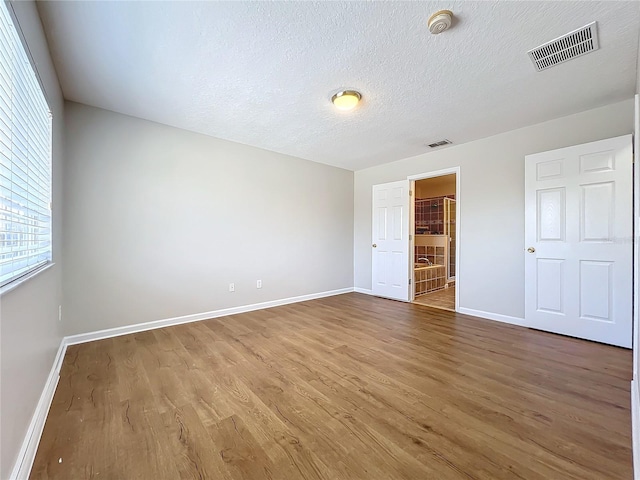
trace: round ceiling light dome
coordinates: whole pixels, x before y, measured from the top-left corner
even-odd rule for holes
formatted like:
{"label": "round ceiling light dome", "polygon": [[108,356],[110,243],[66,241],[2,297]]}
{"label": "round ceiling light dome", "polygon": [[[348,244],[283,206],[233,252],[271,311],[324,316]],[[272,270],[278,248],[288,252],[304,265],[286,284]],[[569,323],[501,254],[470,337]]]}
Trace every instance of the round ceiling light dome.
{"label": "round ceiling light dome", "polygon": [[332,96],[331,100],[335,107],[340,110],[347,111],[354,109],[362,98],[362,95],[358,92],[354,90],[344,90],[337,93]]}
{"label": "round ceiling light dome", "polygon": [[428,28],[432,34],[438,34],[443,32],[448,29],[451,25],[453,16],[452,12],[448,10],[440,10],[435,13],[429,18],[428,23]]}

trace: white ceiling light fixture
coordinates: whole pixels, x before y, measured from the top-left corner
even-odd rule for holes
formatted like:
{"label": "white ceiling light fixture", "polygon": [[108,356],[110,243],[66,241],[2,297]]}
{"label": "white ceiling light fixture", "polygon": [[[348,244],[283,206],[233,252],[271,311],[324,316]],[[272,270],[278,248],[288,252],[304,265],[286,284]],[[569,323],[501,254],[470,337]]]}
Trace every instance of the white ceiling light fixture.
{"label": "white ceiling light fixture", "polygon": [[358,104],[362,97],[362,96],[358,91],[352,90],[345,90],[338,92],[332,96],[331,100],[335,107],[340,110],[344,111],[348,111],[354,109]]}
{"label": "white ceiling light fixture", "polygon": [[452,23],[453,13],[449,10],[441,10],[436,12],[429,18],[428,23],[428,27],[431,33],[435,35],[442,33],[450,27]]}

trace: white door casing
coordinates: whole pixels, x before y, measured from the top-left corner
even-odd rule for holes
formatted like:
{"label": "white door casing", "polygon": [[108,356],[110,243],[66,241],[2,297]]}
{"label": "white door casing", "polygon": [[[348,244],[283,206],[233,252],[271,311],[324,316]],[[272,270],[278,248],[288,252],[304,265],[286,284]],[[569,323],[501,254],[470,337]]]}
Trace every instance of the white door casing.
{"label": "white door casing", "polygon": [[526,156],[525,161],[525,321],[529,327],[629,348],[632,341],[632,135],[614,138]]}
{"label": "white door casing", "polygon": [[378,296],[405,301],[409,301],[409,217],[410,184],[408,180],[394,182],[373,186],[372,251],[372,293]]}

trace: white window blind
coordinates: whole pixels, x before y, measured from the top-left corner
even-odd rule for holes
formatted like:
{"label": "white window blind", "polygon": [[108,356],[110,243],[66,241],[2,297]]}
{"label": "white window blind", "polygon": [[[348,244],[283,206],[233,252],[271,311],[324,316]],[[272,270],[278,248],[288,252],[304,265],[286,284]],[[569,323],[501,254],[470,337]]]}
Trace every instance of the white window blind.
{"label": "white window blind", "polygon": [[50,110],[45,97],[5,2],[0,0],[0,288],[51,261],[52,256],[51,233],[51,140],[52,122]]}

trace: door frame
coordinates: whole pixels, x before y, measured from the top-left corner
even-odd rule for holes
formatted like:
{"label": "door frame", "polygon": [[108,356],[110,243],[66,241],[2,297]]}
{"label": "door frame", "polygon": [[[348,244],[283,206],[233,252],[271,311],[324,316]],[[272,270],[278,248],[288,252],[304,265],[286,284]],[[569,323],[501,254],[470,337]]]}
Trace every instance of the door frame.
{"label": "door frame", "polygon": [[639,343],[640,337],[640,256],[640,171],[638,159],[640,155],[640,95],[636,94],[634,98],[633,179],[633,294],[633,312],[632,316],[633,328],[632,338],[633,366],[633,372],[631,384],[632,445],[634,472],[634,478],[638,478],[640,469],[640,392],[638,384],[639,380],[640,347]]}
{"label": "door frame", "polygon": [[410,210],[409,223],[410,233],[409,238],[410,264],[409,266],[412,277],[412,281],[410,286],[409,299],[412,303],[415,299],[415,288],[413,276],[414,251],[415,225],[415,181],[420,180],[454,174],[456,175],[456,246],[455,253],[456,257],[455,278],[455,311],[459,313],[460,305],[459,299],[460,293],[460,239],[461,235],[460,222],[461,199],[460,178],[460,166],[447,168],[408,176],[406,177],[410,182],[410,190],[412,193],[410,200]]}

